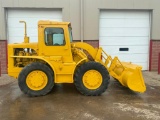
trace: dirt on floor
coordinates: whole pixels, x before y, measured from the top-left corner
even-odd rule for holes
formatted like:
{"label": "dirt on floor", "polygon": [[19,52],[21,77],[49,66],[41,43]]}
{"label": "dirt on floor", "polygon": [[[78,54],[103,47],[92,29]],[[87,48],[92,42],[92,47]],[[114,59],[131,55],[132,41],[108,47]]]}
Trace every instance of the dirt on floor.
{"label": "dirt on floor", "polygon": [[143,73],[144,79],[146,84],[153,86],[160,86],[160,73],[159,75],[157,71],[148,72],[150,71],[144,71]]}
{"label": "dirt on floor", "polygon": [[6,74],[2,74],[0,77],[0,86],[9,84],[15,81],[17,80],[15,79],[14,78],[9,76]]}
{"label": "dirt on floor", "polygon": [[101,96],[84,96],[79,93],[75,88],[74,84],[56,84],[51,92],[45,96],[37,97],[30,97],[26,95],[19,89],[18,84],[16,80],[3,74],[0,78],[0,120],[160,120],[160,75],[157,74],[157,72],[152,72],[144,71],[143,74],[147,89],[145,93],[137,93],[130,90],[124,87],[112,78],[108,88]]}

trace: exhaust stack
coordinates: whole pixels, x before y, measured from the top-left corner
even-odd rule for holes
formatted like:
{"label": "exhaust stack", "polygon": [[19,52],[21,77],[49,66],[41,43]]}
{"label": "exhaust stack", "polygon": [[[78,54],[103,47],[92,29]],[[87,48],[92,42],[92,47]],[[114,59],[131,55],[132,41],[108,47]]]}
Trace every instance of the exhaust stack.
{"label": "exhaust stack", "polygon": [[27,35],[27,30],[26,26],[27,26],[25,21],[19,21],[20,23],[24,23],[25,27],[24,36],[24,43],[29,43],[29,37]]}

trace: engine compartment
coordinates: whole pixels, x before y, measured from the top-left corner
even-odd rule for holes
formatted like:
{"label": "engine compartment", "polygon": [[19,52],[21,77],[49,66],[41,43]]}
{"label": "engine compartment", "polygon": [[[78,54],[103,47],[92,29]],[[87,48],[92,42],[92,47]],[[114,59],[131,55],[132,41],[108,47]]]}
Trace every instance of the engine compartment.
{"label": "engine compartment", "polygon": [[[14,56],[37,56],[38,55],[36,51],[34,49],[28,48],[15,48],[14,51]],[[32,58],[25,58],[15,57],[14,60],[14,66],[17,67],[23,67],[30,63],[37,61],[36,59]]]}

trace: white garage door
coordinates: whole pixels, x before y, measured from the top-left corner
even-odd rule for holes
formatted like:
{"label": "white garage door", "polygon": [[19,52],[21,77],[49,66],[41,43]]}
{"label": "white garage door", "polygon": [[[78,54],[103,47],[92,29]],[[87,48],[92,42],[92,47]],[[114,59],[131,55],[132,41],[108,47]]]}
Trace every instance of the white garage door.
{"label": "white garage door", "polygon": [[38,40],[38,35],[37,24],[39,20],[49,20],[62,21],[62,10],[60,9],[52,10],[54,9],[10,9],[8,10],[7,19],[7,24],[8,42],[11,43],[19,43],[23,42],[24,34],[24,25],[23,23],[19,23],[20,20],[23,20],[27,22],[27,34],[30,38],[30,42],[37,42]]}
{"label": "white garage door", "polygon": [[99,35],[100,45],[106,52],[112,56],[112,57],[117,56],[119,57],[121,61],[131,62],[142,66],[144,70],[148,70],[149,49],[150,31],[150,16],[148,11],[132,11],[114,10],[106,11],[108,10],[102,10],[100,13]]}

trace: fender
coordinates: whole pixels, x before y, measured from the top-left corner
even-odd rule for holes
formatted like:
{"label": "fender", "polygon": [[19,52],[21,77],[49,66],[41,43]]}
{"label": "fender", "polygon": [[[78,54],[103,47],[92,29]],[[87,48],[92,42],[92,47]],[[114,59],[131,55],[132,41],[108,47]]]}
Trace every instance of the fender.
{"label": "fender", "polygon": [[98,49],[96,49],[90,45],[86,43],[82,42],[74,42],[76,43],[71,43],[71,45],[74,49],[74,47],[77,48],[83,49],[87,51],[92,57],[94,59],[95,59],[98,51]]}

